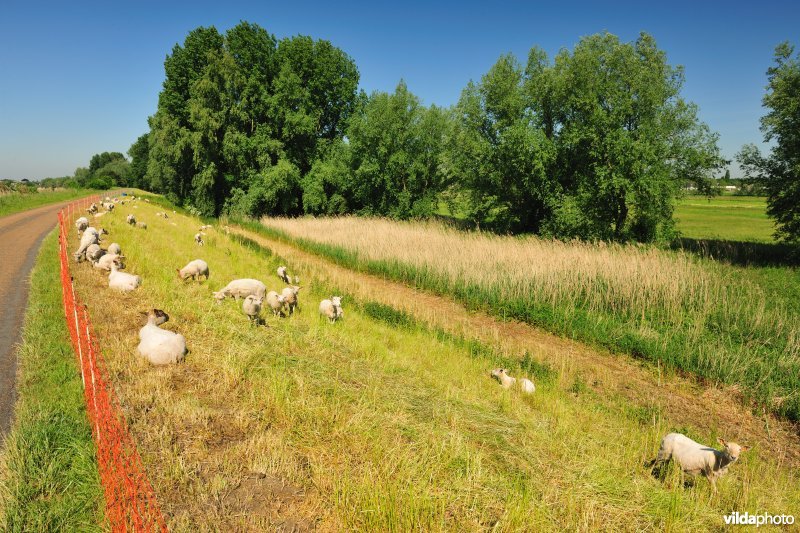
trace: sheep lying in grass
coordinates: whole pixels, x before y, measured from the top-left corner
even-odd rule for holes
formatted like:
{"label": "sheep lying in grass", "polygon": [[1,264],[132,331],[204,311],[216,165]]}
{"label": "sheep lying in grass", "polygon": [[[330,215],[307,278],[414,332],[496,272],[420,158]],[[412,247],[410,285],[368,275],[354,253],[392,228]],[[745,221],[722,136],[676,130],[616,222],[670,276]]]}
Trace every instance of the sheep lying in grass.
{"label": "sheep lying in grass", "polygon": [[136,222],[135,226],[139,228],[144,229],[146,230],[148,226],[146,222]]}
{"label": "sheep lying in grass", "polygon": [[260,314],[262,307],[263,297],[253,295],[249,295],[244,299],[242,307],[243,311],[248,317],[251,323],[259,324],[260,320]]}
{"label": "sheep lying in grass", "polygon": [[197,245],[202,246],[204,245],[204,242],[202,238],[202,234],[200,233],[196,233],[194,237],[194,239]]}
{"label": "sheep lying in grass", "polygon": [[506,369],[500,368],[496,368],[491,371],[491,376],[499,381],[503,388],[508,389],[517,386],[523,393],[530,394],[535,392],[535,386],[533,382],[526,378],[521,378],[519,379],[512,377],[508,374]]}
{"label": "sheep lying in grass", "polygon": [[134,215],[133,214],[129,214],[126,218],[126,222],[130,225],[135,226],[136,224],[136,219]]}
{"label": "sheep lying in grass", "polygon": [[206,280],[208,280],[209,274],[209,268],[207,263],[199,258],[195,260],[191,261],[184,267],[180,269],[176,269],[178,276],[181,280],[185,280],[190,277],[194,280],[198,280],[199,276],[204,276]]}
{"label": "sheep lying in grass", "polygon": [[187,353],[186,340],[183,335],[159,328],[158,325],[169,320],[169,316],[164,312],[158,309],[153,309],[146,313],[147,322],[145,326],[141,328],[139,334],[140,342],[137,348],[138,353],[155,365],[163,365],[175,363],[182,361]]}
{"label": "sheep lying in grass", "polygon": [[109,212],[113,211],[115,204],[111,202],[105,202],[102,204],[108,213]]}
{"label": "sheep lying in grass", "polygon": [[95,203],[93,203],[85,210],[91,214],[95,214],[98,210],[97,204]]}
{"label": "sheep lying in grass", "polygon": [[102,270],[111,271],[112,265],[116,264],[119,269],[123,269],[124,267],[123,261],[124,257],[118,254],[106,253],[95,262],[93,266],[98,269]]}
{"label": "sheep lying in grass", "polygon": [[115,254],[120,255],[121,253],[121,246],[117,243],[112,243],[108,248],[108,253],[111,254]]}
{"label": "sheep lying in grass", "polygon": [[343,310],[341,304],[341,297],[337,296],[333,296],[329,299],[322,300],[319,307],[320,314],[328,318],[329,322],[333,323],[337,320],[343,317]]}
{"label": "sheep lying in grass", "polygon": [[124,292],[134,291],[139,285],[140,287],[142,281],[140,276],[118,271],[119,267],[116,263],[112,263],[111,267],[111,271],[109,275],[109,287]]}
{"label": "sheep lying in grass", "polygon": [[156,212],[155,216],[160,217],[167,219],[169,218],[167,213],[165,212]]}
{"label": "sheep lying in grass", "polygon": [[287,271],[287,267],[283,266],[279,266],[277,269],[277,273],[278,277],[285,283],[288,284],[290,283],[290,279]]}
{"label": "sheep lying in grass", "polygon": [[85,254],[90,245],[99,245],[101,233],[107,233],[104,229],[98,230],[93,227],[89,227],[84,230],[79,246],[79,247],[73,255],[77,263],[80,262],[81,259],[85,257]]}
{"label": "sheep lying in grass", "polygon": [[266,296],[266,300],[274,315],[279,316],[283,315],[283,311],[285,304],[285,298],[281,293],[280,295],[275,291],[270,291]]}
{"label": "sheep lying in grass", "polygon": [[239,298],[245,298],[251,294],[263,298],[266,294],[266,286],[260,281],[253,279],[238,279],[232,281],[219,291],[213,292],[213,296],[219,303],[227,297],[231,297],[238,301]]}
{"label": "sheep lying in grass", "polygon": [[301,288],[300,286],[294,285],[296,286],[287,287],[283,289],[281,295],[283,296],[285,304],[291,316],[298,305],[298,294]]}
{"label": "sheep lying in grass", "polygon": [[89,261],[93,263],[97,262],[106,252],[97,244],[95,243],[88,246],[85,252],[86,258]]}
{"label": "sheep lying in grass", "polygon": [[81,236],[83,232],[87,229],[89,225],[89,220],[85,217],[81,217],[76,220],[75,225],[77,229],[78,235]]}
{"label": "sheep lying in grass", "polygon": [[670,433],[663,438],[656,458],[651,462],[651,466],[668,461],[672,459],[678,463],[683,473],[693,475],[702,474],[708,479],[712,486],[713,491],[717,493],[716,484],[716,479],[727,473],[728,467],[738,460],[740,453],[748,450],[749,446],[741,446],[733,442],[727,442],[719,437],[718,442],[725,448],[721,451],[702,445],[679,433]]}

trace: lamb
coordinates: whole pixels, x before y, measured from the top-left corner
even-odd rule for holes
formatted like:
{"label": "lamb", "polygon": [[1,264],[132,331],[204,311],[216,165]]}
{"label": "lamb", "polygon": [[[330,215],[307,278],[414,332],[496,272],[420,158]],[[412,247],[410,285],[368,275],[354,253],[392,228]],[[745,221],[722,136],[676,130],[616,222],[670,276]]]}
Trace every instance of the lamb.
{"label": "lamb", "polygon": [[178,277],[182,280],[185,280],[190,277],[194,280],[197,280],[200,276],[204,276],[206,280],[208,280],[209,274],[209,268],[207,263],[199,258],[195,260],[191,261],[184,267],[180,269],[176,269]]}
{"label": "lamb", "polygon": [[248,317],[251,322],[257,325],[260,323],[260,314],[264,297],[259,297],[251,294],[244,299],[242,307],[243,311]]}
{"label": "lamb", "polygon": [[322,300],[319,307],[320,314],[328,318],[329,322],[333,323],[338,319],[343,318],[343,311],[341,305],[341,297],[337,296],[333,296],[329,299]]}
{"label": "lamb", "polygon": [[252,294],[263,298],[266,294],[266,286],[260,281],[253,279],[238,279],[232,281],[221,290],[213,293],[214,297],[219,303],[227,297],[233,297],[237,302],[239,298],[244,298]]}
{"label": "lamb", "polygon": [[275,291],[270,291],[266,296],[266,300],[272,311],[274,315],[279,316],[283,315],[283,309],[285,305],[285,298],[282,294],[280,295]]}
{"label": "lamb", "polygon": [[147,230],[147,226],[148,227],[146,222],[136,222],[136,227]]}
{"label": "lamb", "polygon": [[126,218],[126,221],[128,224],[133,226],[136,225],[136,219],[134,215],[133,214],[129,214]]}
{"label": "lamb", "polygon": [[95,243],[88,246],[85,252],[87,260],[92,262],[96,262],[107,252],[101,248],[98,244]]}
{"label": "lamb", "polygon": [[108,253],[111,254],[115,254],[120,255],[121,253],[121,248],[119,244],[117,243],[112,243],[108,248]]}
{"label": "lamb", "polygon": [[119,271],[119,268],[116,263],[112,263],[111,267],[111,271],[109,275],[109,287],[124,292],[128,292],[134,290],[139,286],[140,286],[142,281],[140,276],[126,273]]}
{"label": "lamb", "polygon": [[281,294],[284,298],[285,304],[288,308],[290,316],[292,315],[295,309],[298,305],[298,294],[301,288],[300,286],[295,285],[293,286],[284,288]]}
{"label": "lamb", "polygon": [[712,485],[712,489],[716,493],[716,479],[726,473],[729,466],[738,460],[740,453],[748,450],[749,446],[741,446],[733,442],[727,442],[719,437],[718,442],[725,448],[721,451],[702,445],[679,433],[670,433],[663,438],[656,458],[651,462],[651,466],[674,459],[680,465],[682,472],[693,476],[699,474],[704,475]]}
{"label": "lamb", "polygon": [[288,267],[283,266],[279,266],[277,269],[277,273],[279,278],[285,283],[288,284],[290,283],[290,279],[288,275],[287,268]]}
{"label": "lamb", "polygon": [[535,386],[533,382],[526,378],[521,378],[519,379],[512,377],[508,374],[506,369],[500,368],[496,368],[491,371],[491,376],[498,380],[503,388],[508,389],[514,386],[518,386],[523,393],[530,394],[535,392]]}
{"label": "lamb", "polygon": [[87,229],[89,225],[89,220],[85,217],[81,217],[77,219],[75,223],[78,233],[79,236]]}
{"label": "lamb", "polygon": [[201,233],[196,233],[194,237],[195,242],[200,246],[203,246],[204,244]]}
{"label": "lamb", "polygon": [[185,336],[157,327],[168,320],[169,316],[164,312],[158,309],[152,309],[146,314],[147,322],[145,326],[141,328],[139,334],[140,342],[136,351],[155,365],[163,365],[175,363],[182,361],[187,353]]}
{"label": "lamb", "polygon": [[111,270],[112,264],[116,264],[119,269],[124,269],[123,261],[124,257],[118,254],[106,253],[95,262],[93,266],[98,269],[109,271]]}

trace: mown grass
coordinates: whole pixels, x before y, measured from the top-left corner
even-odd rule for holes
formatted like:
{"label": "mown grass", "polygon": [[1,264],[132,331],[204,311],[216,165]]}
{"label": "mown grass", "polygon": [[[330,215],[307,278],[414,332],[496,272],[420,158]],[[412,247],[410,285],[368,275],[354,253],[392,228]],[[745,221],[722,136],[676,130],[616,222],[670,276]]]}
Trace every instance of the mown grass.
{"label": "mown grass", "polygon": [[104,499],[99,480],[91,432],[86,414],[81,380],[65,324],[59,279],[57,234],[54,230],[44,241],[32,274],[28,309],[26,314],[22,344],[18,351],[18,398],[13,426],[0,453],[0,530],[17,532],[48,531],[101,531],[106,528],[103,512]]}
{"label": "mown grass", "polygon": [[98,191],[87,189],[69,189],[65,190],[40,192],[25,194],[15,193],[4,195],[0,195],[0,216],[3,216],[53,203],[56,203],[86,196],[97,193]]}
{"label": "mown grass", "polygon": [[695,239],[708,239],[732,241],[757,242],[769,243],[774,242],[774,222],[766,215],[766,197],[723,195],[710,198],[700,196],[689,196],[677,202],[674,217],[677,228],[684,237]]}
{"label": "mown grass", "polygon": [[[678,428],[707,443],[717,435],[672,426],[657,409],[635,408],[620,398],[598,395],[589,384],[566,378],[560,371],[532,362],[508,360],[488,347],[434,331],[399,310],[344,294],[345,318],[333,325],[317,315],[317,302],[338,290],[286,265],[303,280],[299,312],[289,318],[266,317],[266,327],[251,327],[237,303],[214,304],[210,293],[238,276],[263,279],[272,290],[281,287],[274,270],[283,259],[252,242],[229,239],[216,227],[209,231],[202,249],[192,242],[199,221],[176,213],[166,220],[154,217],[156,207],[139,203],[134,212],[149,224],[147,231],[125,225],[123,209],[103,218],[111,240],[121,243],[129,271],[143,276],[143,286],[129,296],[109,293],[105,276],[83,264],[75,272],[77,286],[89,307],[120,398],[149,474],[173,531],[287,529],[298,526],[325,530],[609,530],[706,529],[722,526],[722,515],[733,509],[775,513],[800,507],[800,484],[796,474],[753,449],[720,484],[720,494],[713,497],[705,480],[685,490],[674,472],[660,481],[643,464],[654,456],[661,435]],[[135,355],[139,324],[136,311],[155,306],[166,310],[172,317],[165,327],[186,335],[190,351],[184,364],[155,369]],[[488,376],[490,368],[508,363],[515,373],[537,379],[537,393],[529,398],[501,388]],[[195,257],[207,260],[212,275],[207,283],[181,283],[173,271]]]}
{"label": "mown grass", "polygon": [[[689,372],[709,381],[741,387],[745,396],[792,420],[800,419],[800,324],[795,306],[783,305],[786,299],[773,288],[726,265],[700,260],[689,254],[669,252],[650,247],[561,242],[462,232],[433,223],[401,223],[382,220],[344,218],[336,219],[264,219],[261,224],[245,224],[249,229],[280,238],[351,268],[378,274],[439,294],[450,295],[470,307],[534,324],[555,332]],[[793,283],[800,288],[800,282],[795,273]]]}

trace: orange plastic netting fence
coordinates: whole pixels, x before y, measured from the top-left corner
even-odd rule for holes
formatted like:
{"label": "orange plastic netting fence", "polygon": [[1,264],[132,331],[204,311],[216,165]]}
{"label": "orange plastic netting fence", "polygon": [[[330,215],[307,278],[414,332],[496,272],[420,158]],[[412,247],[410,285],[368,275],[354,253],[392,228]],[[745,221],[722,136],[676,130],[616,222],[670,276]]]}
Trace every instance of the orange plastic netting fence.
{"label": "orange plastic netting fence", "polygon": [[99,473],[105,496],[107,518],[113,531],[167,531],[167,527],[151,485],[145,474],[141,460],[130,434],[112,385],[92,327],[87,309],[75,293],[70,268],[67,233],[74,217],[90,204],[99,201],[99,197],[94,196],[71,203],[58,214],[60,237],[61,280],[65,315],[73,347],[78,361],[83,383],[88,416],[96,445]]}

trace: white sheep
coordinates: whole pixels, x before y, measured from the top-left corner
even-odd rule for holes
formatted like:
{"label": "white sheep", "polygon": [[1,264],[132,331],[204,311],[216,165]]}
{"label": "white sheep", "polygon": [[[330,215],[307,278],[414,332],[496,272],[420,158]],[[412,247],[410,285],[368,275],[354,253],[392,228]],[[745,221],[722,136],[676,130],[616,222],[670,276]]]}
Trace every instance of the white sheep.
{"label": "white sheep", "polygon": [[341,297],[337,296],[332,296],[331,298],[322,300],[319,307],[320,314],[328,318],[329,322],[333,323],[338,319],[343,318],[343,310],[341,304]]}
{"label": "white sheep", "polygon": [[147,226],[148,227],[146,222],[136,222],[136,227],[147,230]]}
{"label": "white sheep", "polygon": [[102,204],[108,213],[109,212],[113,211],[115,204],[111,202],[106,202]]}
{"label": "white sheep", "polygon": [[287,267],[283,266],[279,266],[277,269],[277,273],[279,278],[285,283],[288,284],[290,283],[290,279],[287,271]]}
{"label": "white sheep", "polygon": [[129,214],[126,218],[126,221],[128,224],[133,226],[136,225],[136,219],[134,215],[133,214]]}
{"label": "white sheep", "polygon": [[93,266],[98,269],[102,270],[111,271],[112,264],[116,264],[119,269],[124,268],[123,261],[124,257],[118,254],[106,253],[95,262]]}
{"label": "white sheep", "polygon": [[112,243],[108,248],[108,253],[110,254],[114,254],[121,255],[121,246],[117,243]]}
{"label": "white sheep", "polygon": [[239,298],[244,298],[252,294],[261,297],[266,296],[266,286],[260,281],[253,279],[238,279],[232,281],[219,291],[213,293],[213,297],[219,302],[223,300],[227,297],[231,297],[238,301]]}
{"label": "white sheep", "polygon": [[77,229],[79,237],[89,226],[89,222],[87,218],[85,217],[81,217],[76,220],[75,225]]}
{"label": "white sheep", "polygon": [[139,286],[140,286],[142,281],[140,276],[118,271],[119,268],[116,263],[112,263],[111,267],[111,271],[109,275],[109,287],[124,292],[128,292],[134,290]]}
{"label": "white sheep", "polygon": [[194,239],[197,245],[201,246],[205,245],[204,244],[201,233],[197,233],[194,235]]}
{"label": "white sheep", "polygon": [[79,262],[84,257],[88,247],[95,244],[99,245],[100,239],[100,231],[92,227],[89,227],[84,230],[78,249],[73,255],[76,261]]}
{"label": "white sheep", "polygon": [[95,243],[88,246],[85,252],[86,258],[89,262],[90,260],[93,264],[103,256],[107,252],[101,248],[98,244]]}
{"label": "white sheep", "polygon": [[726,473],[729,466],[738,460],[740,453],[748,450],[749,446],[741,446],[733,442],[727,442],[719,437],[718,442],[725,448],[721,451],[702,445],[679,433],[670,433],[663,438],[656,458],[652,461],[651,465],[666,462],[673,458],[680,466],[683,473],[693,475],[702,474],[708,479],[712,486],[713,491],[717,493],[716,484],[716,479]]}
{"label": "white sheep", "polygon": [[260,320],[260,314],[263,301],[263,297],[256,296],[251,294],[244,299],[242,307],[243,311],[248,317],[251,323],[259,324]]}
{"label": "white sheep", "polygon": [[89,208],[88,208],[85,210],[91,214],[95,214],[98,210],[97,204],[96,203],[92,203]]}
{"label": "white sheep", "polygon": [[289,313],[291,316],[298,305],[298,294],[301,288],[300,286],[295,285],[293,286],[284,288],[281,294],[284,298],[285,304],[288,308]]}
{"label": "white sheep", "polygon": [[279,316],[283,315],[283,311],[285,304],[285,298],[281,293],[280,295],[275,291],[270,291],[266,296],[266,300],[272,311],[274,315]]}
{"label": "white sheep", "polygon": [[169,218],[166,212],[156,212],[156,216],[161,217],[165,219]]}
{"label": "white sheep", "polygon": [[197,280],[200,276],[204,276],[206,280],[208,280],[209,274],[209,268],[207,263],[201,259],[197,259],[189,262],[187,265],[180,269],[176,269],[178,276],[181,280],[185,280],[190,277],[194,280]]}
{"label": "white sheep", "polygon": [[140,342],[137,348],[138,353],[149,360],[152,364],[161,365],[176,363],[182,361],[187,353],[186,340],[183,335],[159,328],[158,325],[167,321],[170,317],[161,310],[153,309],[147,313],[147,324],[141,328],[139,334]]}
{"label": "white sheep", "polygon": [[506,369],[500,368],[491,370],[491,376],[498,380],[503,388],[508,389],[514,386],[518,386],[521,391],[527,394],[535,393],[535,386],[533,382],[526,378],[521,378],[519,379],[512,377],[508,374]]}

